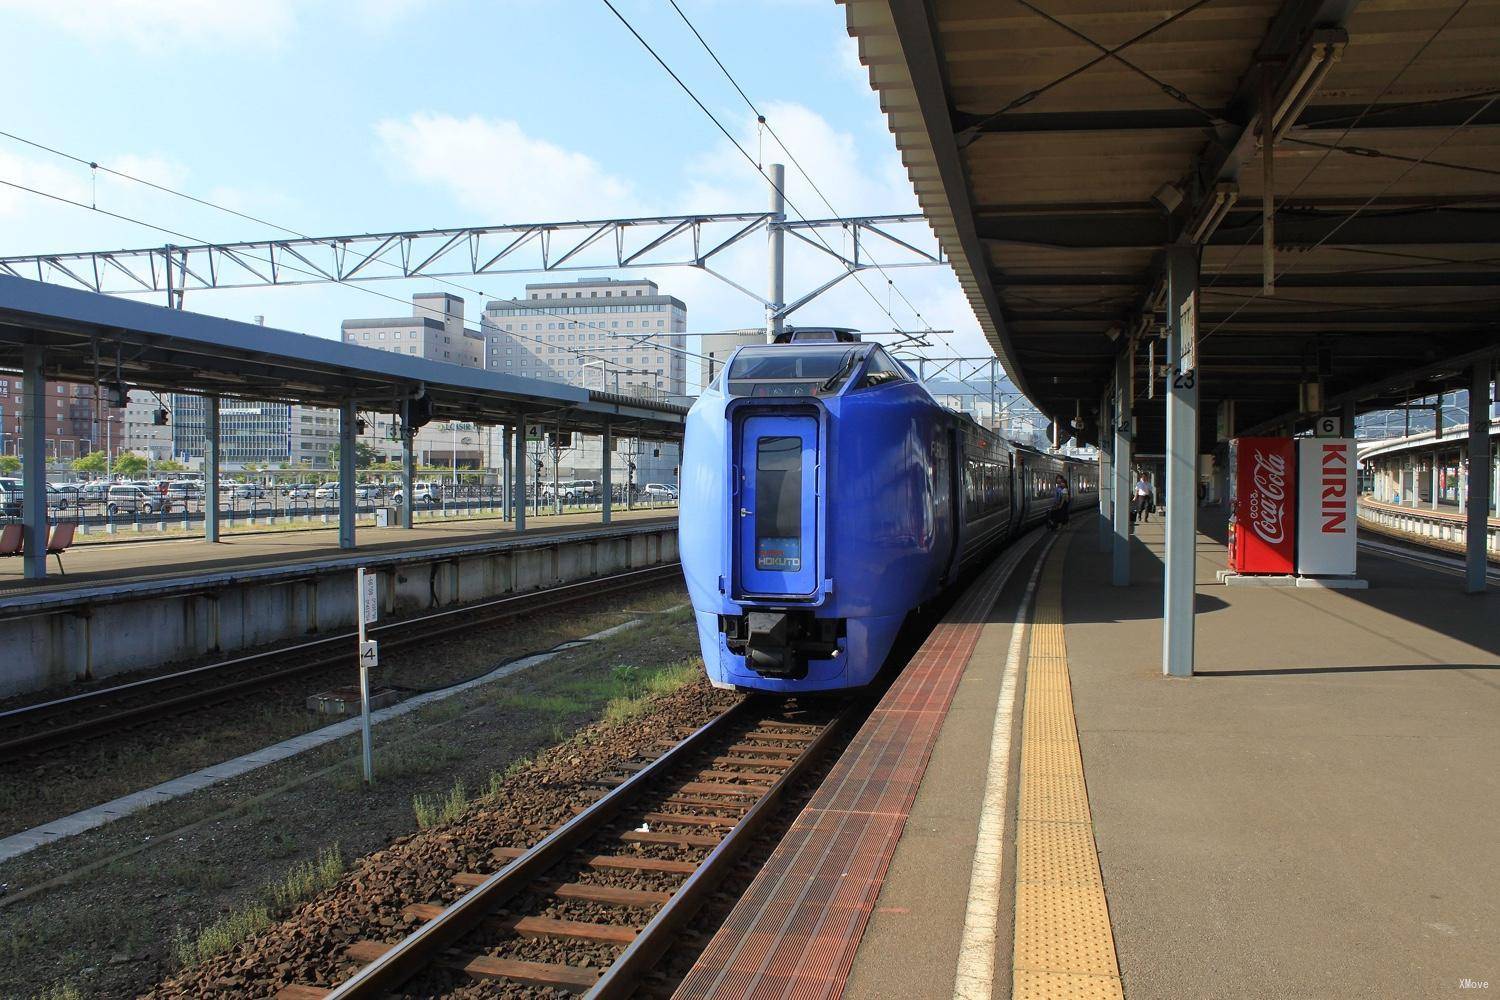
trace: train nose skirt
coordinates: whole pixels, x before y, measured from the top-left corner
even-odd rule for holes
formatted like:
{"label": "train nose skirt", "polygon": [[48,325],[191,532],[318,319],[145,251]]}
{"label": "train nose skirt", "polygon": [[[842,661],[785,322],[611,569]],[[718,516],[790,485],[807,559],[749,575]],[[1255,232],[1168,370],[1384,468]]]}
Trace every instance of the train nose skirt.
{"label": "train nose skirt", "polygon": [[807,676],[810,661],[837,658],[840,654],[839,639],[846,634],[845,620],[841,619],[819,619],[811,611],[767,611],[755,610],[739,616],[722,616],[720,624],[730,650],[744,656],[751,669],[764,676],[797,680]]}

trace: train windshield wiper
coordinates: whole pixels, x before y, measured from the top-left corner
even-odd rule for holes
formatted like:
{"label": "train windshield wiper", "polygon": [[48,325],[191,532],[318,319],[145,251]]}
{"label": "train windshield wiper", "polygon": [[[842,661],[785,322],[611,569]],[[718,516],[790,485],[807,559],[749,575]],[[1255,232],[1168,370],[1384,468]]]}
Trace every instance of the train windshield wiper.
{"label": "train windshield wiper", "polygon": [[854,350],[846,352],[836,372],[821,384],[819,391],[825,393],[835,389],[842,379],[848,375],[855,362],[856,354]]}

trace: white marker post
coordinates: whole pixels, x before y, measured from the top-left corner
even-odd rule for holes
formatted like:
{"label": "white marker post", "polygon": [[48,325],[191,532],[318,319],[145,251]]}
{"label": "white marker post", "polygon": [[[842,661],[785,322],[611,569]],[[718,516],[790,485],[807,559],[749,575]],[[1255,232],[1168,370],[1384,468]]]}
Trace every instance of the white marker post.
{"label": "white marker post", "polygon": [[368,574],[363,567],[356,570],[356,590],[359,607],[358,620],[358,656],[361,705],[363,776],[367,787],[373,780],[370,703],[369,670],[378,664],[378,642],[366,639],[366,625],[378,620],[377,584],[378,574]]}

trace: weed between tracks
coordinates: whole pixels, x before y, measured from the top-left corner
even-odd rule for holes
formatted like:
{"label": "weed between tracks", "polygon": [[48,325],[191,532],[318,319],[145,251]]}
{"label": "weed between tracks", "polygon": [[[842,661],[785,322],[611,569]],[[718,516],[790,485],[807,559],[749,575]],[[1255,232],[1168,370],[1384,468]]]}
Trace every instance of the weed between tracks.
{"label": "weed between tracks", "polygon": [[311,898],[335,885],[346,868],[339,843],[318,852],[316,859],[292,866],[282,878],[265,886],[262,891],[264,901],[235,910],[192,934],[179,926],[174,935],[172,949],[174,956],[181,965],[190,966],[228,950],[243,940],[270,926],[273,914],[284,913],[296,904]]}
{"label": "weed between tracks", "polygon": [[[477,809],[523,779],[548,746],[570,739],[581,727],[604,717],[636,719],[632,731],[648,724],[635,700],[700,675],[691,616],[685,611],[644,616],[642,625],[567,652],[538,667],[376,727],[376,786],[365,791],[360,780],[358,738],[340,742],[0,865],[0,883],[9,883],[9,895],[0,895],[0,996],[31,997],[42,983],[67,983],[88,996],[133,996],[184,965],[190,945],[195,968],[214,966],[226,957],[207,958],[224,945],[237,957],[260,923],[253,911],[264,906],[271,935],[288,904],[268,889],[310,864],[323,873],[317,852],[337,839],[345,857],[359,858],[417,830],[412,797],[442,801],[460,780]],[[31,886],[111,856],[116,859],[63,887],[5,907],[7,899]],[[625,607],[657,611],[681,602],[680,589],[632,595]],[[505,645],[544,648],[559,640],[522,623]]]}

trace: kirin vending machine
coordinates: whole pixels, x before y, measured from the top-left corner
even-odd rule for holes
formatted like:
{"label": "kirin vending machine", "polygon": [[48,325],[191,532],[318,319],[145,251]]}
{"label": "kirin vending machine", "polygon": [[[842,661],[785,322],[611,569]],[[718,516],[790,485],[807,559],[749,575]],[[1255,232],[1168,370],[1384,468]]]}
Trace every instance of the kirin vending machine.
{"label": "kirin vending machine", "polygon": [[1230,473],[1229,565],[1232,571],[1244,574],[1292,574],[1296,567],[1297,465],[1296,442],[1290,437],[1241,437],[1230,441]]}

